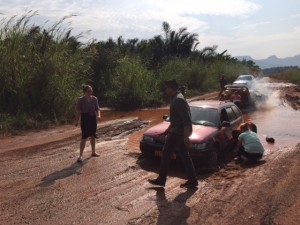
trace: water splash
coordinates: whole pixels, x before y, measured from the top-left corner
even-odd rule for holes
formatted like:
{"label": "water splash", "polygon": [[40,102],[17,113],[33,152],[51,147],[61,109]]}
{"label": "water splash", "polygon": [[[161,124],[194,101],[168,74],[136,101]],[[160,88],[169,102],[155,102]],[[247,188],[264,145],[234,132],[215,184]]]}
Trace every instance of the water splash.
{"label": "water splash", "polygon": [[284,87],[289,87],[294,86],[294,84],[288,83],[279,83],[271,82],[271,79],[268,77],[266,77],[256,81],[255,85],[253,87],[252,92],[254,96],[255,100],[254,99],[255,108],[259,110],[271,110],[283,104],[282,100],[280,98],[280,90]]}

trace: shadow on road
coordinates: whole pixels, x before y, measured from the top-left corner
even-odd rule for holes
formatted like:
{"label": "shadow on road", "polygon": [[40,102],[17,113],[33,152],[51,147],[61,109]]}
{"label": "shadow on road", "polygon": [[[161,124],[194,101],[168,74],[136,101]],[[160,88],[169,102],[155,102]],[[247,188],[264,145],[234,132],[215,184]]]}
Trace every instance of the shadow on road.
{"label": "shadow on road", "polygon": [[59,171],[56,171],[42,178],[42,182],[38,185],[41,187],[47,187],[54,184],[56,180],[63,179],[71,176],[76,174],[77,175],[81,175],[81,174],[80,170],[83,166],[91,157],[84,159],[81,163],[75,162],[68,167],[63,169]]}
{"label": "shadow on road", "polygon": [[[147,156],[140,154],[138,158],[136,163],[144,170],[150,172],[152,172],[157,174],[159,173],[160,163],[160,158],[153,157]],[[186,179],[186,177],[185,168],[183,162],[180,160],[172,160],[168,171],[168,176],[171,177],[176,177],[182,179]],[[213,175],[214,171],[211,171],[207,169],[200,168],[199,169],[195,162],[194,164],[198,179],[205,179],[212,175]]]}
{"label": "shadow on road", "polygon": [[155,190],[156,192],[156,203],[158,208],[159,214],[157,220],[157,225],[176,224],[188,224],[187,221],[190,215],[190,207],[186,205],[187,200],[198,190],[196,188],[192,189],[188,189],[184,192],[175,197],[172,201],[168,201],[165,194],[165,189],[161,187],[150,187],[152,188],[148,188],[148,190]]}
{"label": "shadow on road", "polygon": [[243,168],[251,168],[256,167],[262,165],[266,163],[266,160],[258,160],[260,161],[250,162],[246,162],[241,164],[240,166]]}

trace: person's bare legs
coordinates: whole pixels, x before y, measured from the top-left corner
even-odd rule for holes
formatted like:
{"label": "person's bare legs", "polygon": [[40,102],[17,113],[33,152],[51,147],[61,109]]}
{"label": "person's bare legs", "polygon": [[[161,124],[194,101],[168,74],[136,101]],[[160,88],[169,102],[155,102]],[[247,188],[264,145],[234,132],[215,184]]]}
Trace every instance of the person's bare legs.
{"label": "person's bare legs", "polygon": [[82,162],[82,157],[83,153],[86,143],[86,139],[81,139],[80,144],[80,155],[77,161],[80,162]]}
{"label": "person's bare legs", "polygon": [[92,150],[92,154],[91,155],[95,157],[98,157],[100,155],[96,153],[95,150],[95,137],[92,136],[90,139],[90,142]]}

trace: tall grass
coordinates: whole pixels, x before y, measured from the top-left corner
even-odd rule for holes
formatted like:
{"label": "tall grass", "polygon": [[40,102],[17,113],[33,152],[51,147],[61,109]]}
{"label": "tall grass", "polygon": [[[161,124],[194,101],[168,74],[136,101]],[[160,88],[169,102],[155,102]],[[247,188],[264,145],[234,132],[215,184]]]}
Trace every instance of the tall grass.
{"label": "tall grass", "polygon": [[206,79],[207,75],[205,67],[207,67],[203,64],[201,64],[196,61],[191,60],[188,58],[184,59],[180,58],[174,58],[166,62],[162,67],[159,72],[159,78],[160,82],[162,82],[169,79],[175,79],[182,85],[184,85],[190,89],[199,89],[199,90],[203,88],[203,81]]}
{"label": "tall grass", "polygon": [[107,96],[112,106],[117,109],[130,109],[137,108],[145,106],[153,105],[157,105],[160,101],[157,83],[153,78],[153,74],[142,64],[139,58],[133,58],[125,57],[119,61],[116,67],[115,72],[115,76],[111,78],[112,88],[107,92]]}
{"label": "tall grass", "polygon": [[272,75],[272,77],[282,80],[290,82],[296,84],[300,85],[300,68],[294,68],[296,69],[291,69],[283,71],[279,73]]}
{"label": "tall grass", "polygon": [[215,60],[212,62],[206,63],[188,58],[184,59],[180,58],[175,58],[170,60],[163,66],[159,72],[159,78],[161,82],[165,80],[175,78],[180,84],[185,85],[188,89],[201,92],[215,90],[219,88],[219,84],[218,81],[221,74],[225,74],[224,75],[228,83],[231,83],[238,75],[251,73],[249,68],[241,63],[237,63],[229,62],[222,60]]}
{"label": "tall grass", "polygon": [[80,87],[83,82],[86,81],[90,73],[89,54],[82,49],[78,40],[82,35],[71,36],[71,28],[65,24],[66,17],[59,21],[49,28],[41,27],[31,23],[32,17],[37,16],[37,12],[30,11],[21,17],[13,17],[3,20],[0,25],[0,82],[1,86],[0,95],[0,113],[7,113],[17,120],[17,116],[27,114],[25,118],[40,118],[36,115],[42,114],[43,119],[54,120],[58,122],[68,120],[72,117],[74,109],[74,101],[81,93]]}

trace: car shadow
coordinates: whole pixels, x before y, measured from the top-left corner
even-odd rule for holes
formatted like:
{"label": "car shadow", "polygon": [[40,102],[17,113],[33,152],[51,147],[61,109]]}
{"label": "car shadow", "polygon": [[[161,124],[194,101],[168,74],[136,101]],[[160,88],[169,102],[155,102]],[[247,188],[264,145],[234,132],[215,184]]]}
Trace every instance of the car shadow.
{"label": "car shadow", "polygon": [[81,169],[88,160],[90,160],[91,157],[87,157],[89,158],[84,159],[81,163],[75,162],[68,167],[58,171],[56,171],[42,178],[41,183],[37,186],[43,187],[47,187],[54,184],[57,180],[63,179],[74,175],[81,175],[80,169]]}
{"label": "car shadow", "polygon": [[157,220],[157,225],[173,224],[188,224],[187,219],[189,218],[190,214],[190,207],[186,205],[187,200],[198,190],[196,188],[192,189],[186,189],[186,191],[181,193],[175,197],[172,201],[169,201],[166,197],[165,193],[165,189],[162,187],[149,187],[151,188],[147,188],[147,190],[152,190],[156,191],[156,202],[159,213]]}

